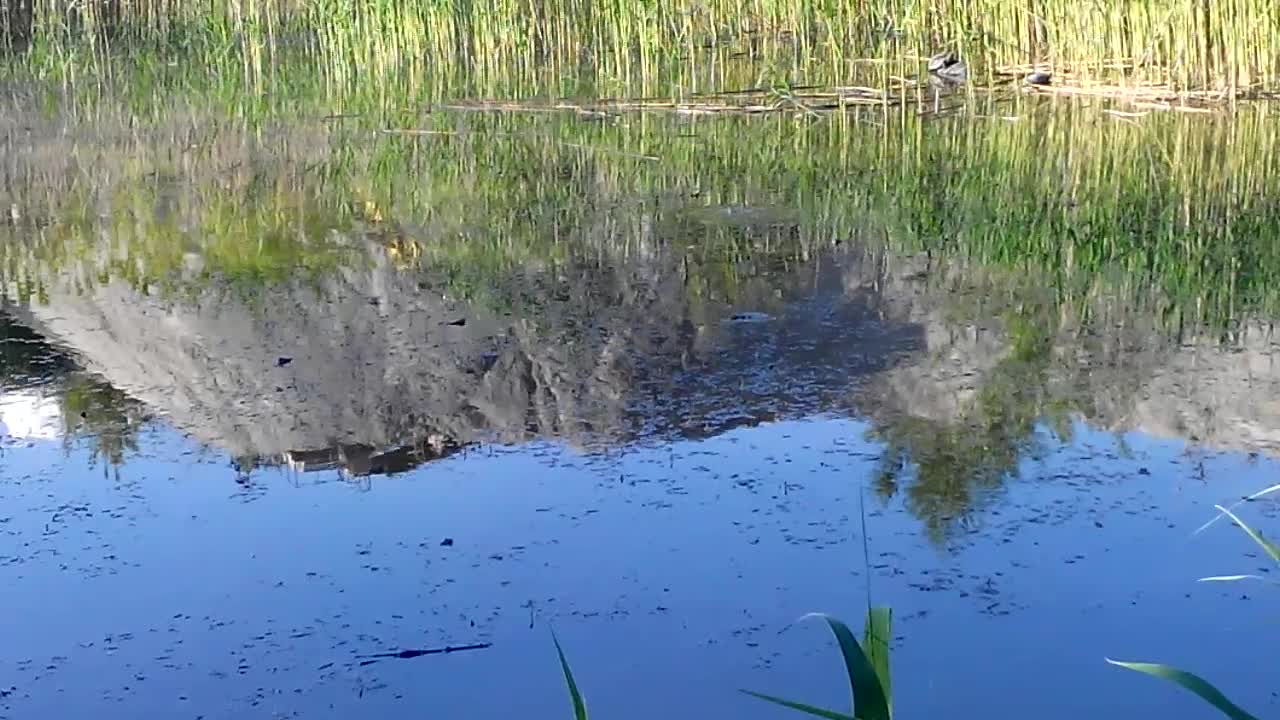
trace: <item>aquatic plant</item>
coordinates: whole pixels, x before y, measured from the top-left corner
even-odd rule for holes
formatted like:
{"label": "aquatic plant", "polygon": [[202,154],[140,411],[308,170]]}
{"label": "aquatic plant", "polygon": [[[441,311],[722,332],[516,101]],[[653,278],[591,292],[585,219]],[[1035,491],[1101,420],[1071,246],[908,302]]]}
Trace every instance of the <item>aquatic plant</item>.
{"label": "aquatic plant", "polygon": [[860,492],[859,499],[860,535],[866,581],[867,609],[864,625],[863,642],[859,644],[849,627],[833,616],[822,613],[812,613],[800,619],[819,619],[825,621],[836,638],[850,686],[852,707],[850,715],[773,695],[750,690],[741,690],[744,694],[806,714],[836,720],[892,720],[891,646],[892,632],[892,613],[889,607],[875,607],[871,605],[870,548],[864,497]]}
{"label": "aquatic plant", "polygon": [[[1216,687],[1198,675],[1168,665],[1152,663],[1119,661],[1108,658],[1106,662],[1171,682],[1193,693],[1232,720],[1259,720],[1254,716],[1238,706]],[[1223,517],[1228,518],[1250,538],[1280,570],[1280,546],[1269,540],[1237,516],[1231,509],[1217,505],[1220,514],[1200,528],[1199,532]],[[1274,584],[1280,584],[1255,574],[1235,574],[1200,578],[1201,582],[1232,582],[1248,580],[1258,580]],[[1280,485],[1274,485],[1247,498],[1244,502],[1257,499],[1280,490]]]}
{"label": "aquatic plant", "polygon": [[[816,613],[805,617],[824,620],[836,637],[850,682],[853,701],[852,715],[848,715],[750,690],[741,690],[745,694],[807,714],[832,720],[892,720],[890,667],[891,609],[884,607],[868,609],[862,645],[858,643],[849,627],[838,619],[828,615]],[[569,694],[575,720],[589,720],[586,705],[561,646],[553,632],[553,640]]]}
{"label": "aquatic plant", "polygon": [[327,91],[344,92],[364,86],[387,94],[424,91],[437,96],[582,94],[665,95],[755,85],[763,75],[782,75],[791,84],[843,84],[870,59],[893,62],[895,68],[923,65],[923,58],[944,45],[973,61],[979,80],[991,80],[1007,69],[1015,79],[1033,65],[1054,67],[1055,77],[1071,82],[1106,74],[1135,85],[1149,81],[1229,91],[1274,85],[1280,38],[1275,34],[1276,8],[1263,0],[1226,0],[1209,6],[1177,0],[1141,0],[1111,5],[1045,0],[1031,7],[1002,0],[894,0],[789,2],[785,0],[489,0],[465,3],[436,0],[211,0],[197,4],[163,0],[37,0],[9,5],[0,16],[0,41],[20,50],[42,77],[97,83],[118,73],[113,57],[145,51],[158,59],[179,55],[205,72],[237,76],[257,86],[295,82],[277,68],[281,57],[304,52]]}
{"label": "aquatic plant", "polygon": [[[1276,565],[1280,570],[1280,546],[1263,536],[1261,532],[1253,529],[1232,511],[1240,505],[1257,500],[1280,491],[1280,484],[1276,484],[1255,493],[1239,501],[1229,508],[1218,505],[1214,507],[1219,510],[1219,514],[1198,529],[1197,534],[1224,518],[1229,518],[1235,526],[1241,529]],[[1256,574],[1235,574],[1203,577],[1199,582],[1230,582],[1254,580],[1280,585],[1280,581],[1263,577]]]}
{"label": "aquatic plant", "polygon": [[1232,720],[1259,720],[1235,704],[1213,685],[1197,675],[1166,665],[1150,663],[1130,662],[1106,659],[1111,664],[1166,680],[1180,686],[1196,695]]}
{"label": "aquatic plant", "polygon": [[[811,613],[800,619],[819,619],[825,622],[835,636],[849,681],[852,699],[852,710],[850,715],[752,690],[739,690],[744,694],[809,715],[835,720],[892,720],[892,691],[890,658],[892,634],[892,613],[889,607],[874,607],[870,605],[870,575],[867,579],[868,606],[864,626],[863,640],[860,645],[850,628],[843,621],[824,613]],[[553,639],[571,698],[576,720],[587,720],[585,704],[560,646],[553,633]],[[864,566],[869,573],[869,539],[866,529],[865,507],[860,500],[859,509],[862,528],[861,536]]]}
{"label": "aquatic plant", "polygon": [[890,642],[892,635],[891,610],[886,607],[868,608],[862,644],[859,644],[849,627],[833,616],[817,613],[805,617],[824,620],[835,635],[850,684],[852,699],[852,710],[848,715],[835,711],[751,690],[741,690],[746,694],[809,715],[836,720],[892,720],[892,702],[890,664]]}
{"label": "aquatic plant", "polygon": [[561,668],[564,675],[573,709],[575,720],[588,720],[588,715],[584,698],[580,692],[562,648],[553,631],[552,635]]}

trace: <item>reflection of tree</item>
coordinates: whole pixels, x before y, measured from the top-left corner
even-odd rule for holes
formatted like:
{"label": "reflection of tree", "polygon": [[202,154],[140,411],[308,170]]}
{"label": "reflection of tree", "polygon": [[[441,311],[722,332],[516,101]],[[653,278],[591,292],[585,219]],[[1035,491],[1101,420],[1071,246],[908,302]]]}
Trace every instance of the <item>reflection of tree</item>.
{"label": "reflection of tree", "polygon": [[137,435],[144,418],[144,411],[141,405],[121,391],[85,373],[75,372],[68,375],[63,383],[61,397],[65,430],[64,441],[68,446],[74,439],[82,438],[88,443],[93,460],[101,459],[115,467],[125,462],[125,452],[137,452]]}
{"label": "reflection of tree", "polygon": [[56,390],[61,406],[64,444],[68,446],[77,439],[85,439],[90,446],[93,460],[101,459],[114,466],[124,463],[126,452],[137,450],[137,434],[145,414],[141,404],[124,393],[78,368],[69,354],[53,345],[37,332],[0,313],[0,387],[44,386]]}
{"label": "reflection of tree", "polygon": [[1047,386],[1053,334],[1049,313],[1022,310],[1007,321],[1011,350],[985,377],[975,397],[951,423],[906,416],[877,426],[871,435],[887,444],[874,478],[876,493],[885,501],[904,491],[907,509],[923,521],[930,539],[939,545],[945,542],[954,528],[965,526],[989,495],[1001,489],[1005,480],[1017,476],[1019,460],[1037,450],[1036,425],[1046,421],[1057,436],[1069,439],[1070,429],[1066,408],[1051,399]]}

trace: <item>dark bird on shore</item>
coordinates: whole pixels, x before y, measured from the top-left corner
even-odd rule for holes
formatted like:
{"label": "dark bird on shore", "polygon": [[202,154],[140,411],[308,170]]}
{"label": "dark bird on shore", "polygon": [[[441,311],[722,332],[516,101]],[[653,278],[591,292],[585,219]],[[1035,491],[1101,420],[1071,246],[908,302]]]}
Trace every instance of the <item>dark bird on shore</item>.
{"label": "dark bird on shore", "polygon": [[967,78],[967,66],[953,51],[944,51],[929,58],[927,68],[930,73],[944,80],[955,83],[963,83]]}
{"label": "dark bird on shore", "polygon": [[1024,77],[1025,82],[1031,85],[1046,86],[1051,84],[1052,80],[1052,76],[1050,72],[1044,71],[1034,71]]}

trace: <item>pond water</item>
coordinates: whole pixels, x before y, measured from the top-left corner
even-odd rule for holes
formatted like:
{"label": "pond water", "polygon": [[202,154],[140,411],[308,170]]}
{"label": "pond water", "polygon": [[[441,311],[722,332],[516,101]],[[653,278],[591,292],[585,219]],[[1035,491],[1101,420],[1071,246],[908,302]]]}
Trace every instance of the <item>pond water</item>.
{"label": "pond water", "polygon": [[[877,128],[833,120],[513,117],[442,113],[427,120],[438,134],[409,136],[335,122],[241,123],[181,110],[140,130],[123,114],[42,122],[6,117],[0,378],[0,609],[7,618],[0,657],[0,717],[262,718],[571,716],[552,628],[595,717],[787,717],[790,712],[738,693],[743,687],[845,711],[848,683],[829,631],[803,614],[828,611],[859,628],[869,602],[894,609],[893,696],[900,718],[952,714],[1050,718],[1157,713],[1174,719],[1211,716],[1187,694],[1107,664],[1103,658],[1168,662],[1209,676],[1239,703],[1265,716],[1279,705],[1267,655],[1275,605],[1266,585],[1195,582],[1206,575],[1267,572],[1267,557],[1226,521],[1196,532],[1223,505],[1275,484],[1280,450],[1280,347],[1273,336],[1277,167],[1266,113],[1243,109],[1234,119],[1154,118],[1139,128],[1085,107],[1020,106],[1021,120],[888,118]],[[1265,530],[1276,511],[1260,501],[1239,510]],[[484,646],[406,659],[369,655]]]}

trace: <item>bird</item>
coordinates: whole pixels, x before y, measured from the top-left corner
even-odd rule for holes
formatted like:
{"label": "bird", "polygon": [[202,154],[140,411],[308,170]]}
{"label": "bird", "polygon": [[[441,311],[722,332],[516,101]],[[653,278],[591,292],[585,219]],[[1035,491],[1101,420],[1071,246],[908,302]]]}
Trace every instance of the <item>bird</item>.
{"label": "bird", "polygon": [[1028,84],[1033,85],[1046,86],[1051,84],[1052,80],[1052,76],[1050,72],[1044,71],[1034,71],[1025,76],[1024,81]]}
{"label": "bird", "polygon": [[967,78],[967,64],[959,59],[953,51],[943,51],[930,57],[927,66],[928,71],[934,75],[949,82],[958,83],[965,82]]}

